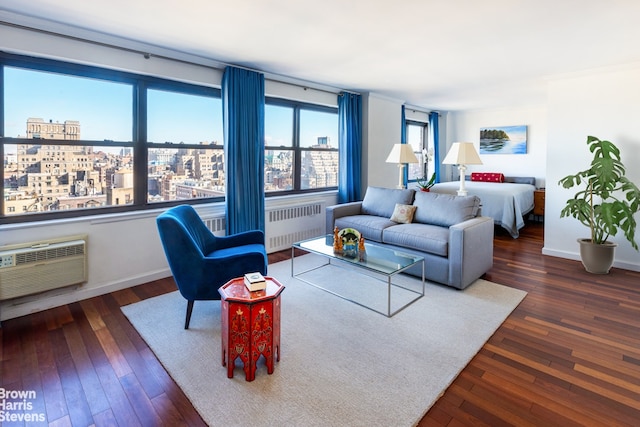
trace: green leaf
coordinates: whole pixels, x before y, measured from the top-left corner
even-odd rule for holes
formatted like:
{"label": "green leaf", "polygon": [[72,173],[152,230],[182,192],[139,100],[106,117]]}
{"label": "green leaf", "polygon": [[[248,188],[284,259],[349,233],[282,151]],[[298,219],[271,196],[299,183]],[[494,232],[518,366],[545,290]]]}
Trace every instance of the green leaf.
{"label": "green leaf", "polygon": [[635,240],[636,222],[634,216],[640,209],[640,191],[637,185],[632,182],[625,176],[626,170],[621,160],[620,150],[612,142],[588,135],[587,140],[588,149],[594,155],[589,168],[572,175],[567,176],[559,180],[558,184],[566,189],[579,187],[573,198],[568,200],[560,213],[561,217],[573,217],[591,230],[592,240],[596,243],[603,243],[610,237],[622,231],[634,249],[639,250],[638,245]]}

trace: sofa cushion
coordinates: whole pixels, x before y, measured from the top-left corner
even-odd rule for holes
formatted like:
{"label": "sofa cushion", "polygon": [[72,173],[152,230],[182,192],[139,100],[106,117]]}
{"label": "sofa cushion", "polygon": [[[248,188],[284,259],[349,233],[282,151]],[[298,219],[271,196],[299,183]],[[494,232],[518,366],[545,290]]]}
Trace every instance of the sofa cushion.
{"label": "sofa cushion", "polygon": [[389,219],[388,217],[382,217],[371,215],[352,215],[335,219],[335,226],[340,229],[351,228],[357,229],[366,240],[370,240],[378,242],[382,242],[382,233],[385,228],[398,224]]}
{"label": "sofa cushion", "polygon": [[400,224],[384,229],[383,234],[383,243],[404,247],[442,256],[448,256],[448,249],[449,229],[444,227],[434,225],[413,223],[411,224]]}
{"label": "sofa cushion", "polygon": [[397,203],[402,204],[412,204],[414,198],[415,190],[411,189],[393,189],[377,187],[368,187],[365,196],[363,200],[361,209],[363,214],[374,215],[387,218],[387,219],[391,217]]}
{"label": "sofa cushion", "polygon": [[400,204],[396,204],[394,211],[390,219],[395,222],[399,223],[403,223],[407,224],[412,222],[416,207],[412,205]]}
{"label": "sofa cushion", "polygon": [[418,192],[415,196],[414,204],[417,208],[414,217],[414,222],[437,225],[447,227],[468,220],[477,216],[480,208],[480,199],[476,196],[460,196],[430,192]]}

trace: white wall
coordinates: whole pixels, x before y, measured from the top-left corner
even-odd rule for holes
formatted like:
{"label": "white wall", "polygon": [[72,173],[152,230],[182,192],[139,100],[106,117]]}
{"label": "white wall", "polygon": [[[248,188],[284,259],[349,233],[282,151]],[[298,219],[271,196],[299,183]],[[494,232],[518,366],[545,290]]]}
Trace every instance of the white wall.
{"label": "white wall", "polygon": [[[545,221],[545,241],[542,253],[579,260],[577,238],[588,237],[589,231],[576,220],[571,218],[560,218],[560,212],[566,202],[576,191],[562,189],[557,184],[562,177],[588,168],[592,156],[586,145],[586,136],[591,135],[614,142],[622,152],[622,160],[626,167],[628,179],[640,185],[640,88],[640,64],[631,64],[623,68],[606,70],[586,75],[577,75],[549,82],[549,115],[548,128],[549,140],[547,154],[547,177]],[[640,254],[621,236],[610,239],[618,244],[614,265],[623,268],[640,271]],[[640,222],[640,214],[636,214],[636,221]]]}
{"label": "white wall", "polygon": [[52,36],[19,28],[0,25],[0,49],[8,53],[25,54],[45,58],[64,60],[82,64],[100,66],[117,70],[135,72],[140,74],[171,78],[177,80],[197,84],[201,84],[219,87],[222,76],[222,71],[209,66],[188,64],[159,57],[151,57],[147,60],[142,54],[83,42],[78,40]]}
{"label": "white wall", "polygon": [[[482,165],[468,165],[466,174],[469,175],[473,172],[500,172],[508,176],[532,176],[536,178],[536,187],[545,187],[546,176],[547,132],[547,110],[545,106],[523,106],[523,107],[455,112],[450,112],[447,119],[448,136],[447,143],[443,157],[454,142],[472,142],[479,151],[479,133],[481,128],[494,126],[527,125],[527,153],[518,155],[512,154],[481,154]],[[457,180],[459,175],[456,167],[447,166],[442,169],[444,171],[443,180]]]}
{"label": "white wall", "polygon": [[401,114],[402,102],[374,94],[365,94],[363,102],[363,114],[366,118],[363,122],[363,156],[367,159],[365,165],[363,162],[363,184],[366,190],[367,185],[380,187],[395,188],[398,184],[398,169],[397,165],[385,162],[394,144],[400,143],[401,133]]}

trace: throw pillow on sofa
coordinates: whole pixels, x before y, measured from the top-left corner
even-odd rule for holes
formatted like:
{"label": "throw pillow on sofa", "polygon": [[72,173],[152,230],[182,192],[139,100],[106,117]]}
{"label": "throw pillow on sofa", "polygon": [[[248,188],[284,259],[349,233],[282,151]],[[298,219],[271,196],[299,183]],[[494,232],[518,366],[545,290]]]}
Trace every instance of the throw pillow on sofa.
{"label": "throw pillow on sofa", "polygon": [[412,189],[393,189],[377,187],[368,187],[362,203],[361,210],[362,214],[379,216],[389,218],[393,215],[396,203],[410,205],[413,201],[415,191]]}
{"label": "throw pillow on sofa", "polygon": [[408,224],[412,222],[416,208],[416,206],[403,204],[396,204],[395,208],[390,220],[395,222],[400,223]]}

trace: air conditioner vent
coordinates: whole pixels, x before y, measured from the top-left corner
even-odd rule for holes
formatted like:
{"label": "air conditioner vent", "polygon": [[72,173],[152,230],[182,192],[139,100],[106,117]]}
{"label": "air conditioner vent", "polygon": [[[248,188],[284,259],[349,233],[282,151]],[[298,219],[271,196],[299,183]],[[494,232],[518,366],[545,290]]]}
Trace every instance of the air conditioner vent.
{"label": "air conditioner vent", "polygon": [[50,260],[79,255],[83,255],[85,251],[85,246],[83,241],[81,244],[78,244],[67,246],[63,244],[58,247],[50,248],[39,250],[31,250],[27,252],[19,253],[15,253],[15,262],[16,266],[29,263]]}

